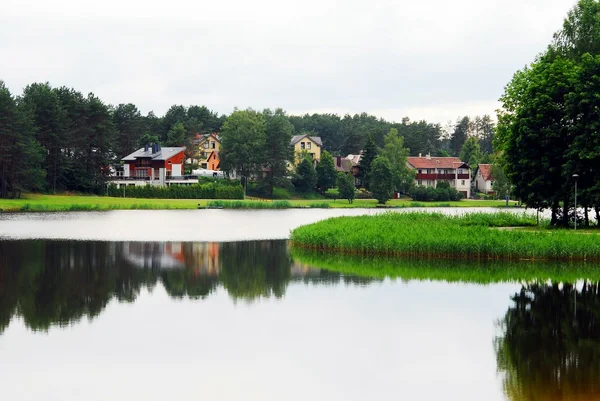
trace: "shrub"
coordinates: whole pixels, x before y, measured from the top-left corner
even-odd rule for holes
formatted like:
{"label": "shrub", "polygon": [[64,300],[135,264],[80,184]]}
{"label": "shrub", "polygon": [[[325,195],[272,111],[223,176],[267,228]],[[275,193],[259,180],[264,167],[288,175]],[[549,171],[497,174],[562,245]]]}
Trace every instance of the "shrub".
{"label": "shrub", "polygon": [[165,199],[243,199],[243,189],[239,182],[235,186],[230,183],[210,182],[210,183],[187,185],[174,185],[161,187],[152,185],[136,186],[127,186],[124,191],[123,188],[118,188],[113,184],[109,185],[108,191],[108,195],[114,197],[122,197],[125,191],[125,197],[132,198]]}

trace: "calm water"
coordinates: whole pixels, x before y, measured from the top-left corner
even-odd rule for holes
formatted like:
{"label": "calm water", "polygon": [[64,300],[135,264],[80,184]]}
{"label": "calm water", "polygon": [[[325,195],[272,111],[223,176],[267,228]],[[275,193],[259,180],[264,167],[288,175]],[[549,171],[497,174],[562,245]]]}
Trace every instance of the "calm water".
{"label": "calm water", "polygon": [[[275,212],[229,214],[219,210],[206,213],[106,213],[6,216],[0,220],[0,235],[39,239],[0,240],[0,400],[9,400],[345,400],[590,400],[600,398],[600,284],[580,280],[576,285],[549,282],[481,284],[435,280],[409,281],[346,276],[293,260],[285,240],[234,241],[240,233],[272,236],[316,217]],[[183,230],[194,242],[120,240],[135,235],[146,238],[149,223],[143,221],[136,231],[134,221],[155,216],[159,236]],[[250,229],[242,225],[226,242],[198,242],[211,230],[225,234],[227,226],[254,221],[245,215],[261,217]],[[85,237],[96,235],[100,240],[65,240],[70,229],[72,238],[79,232]],[[205,226],[194,221],[198,217],[206,219]],[[196,230],[180,227],[187,222]],[[134,234],[121,233],[128,226]],[[106,238],[108,232],[119,240]]]}

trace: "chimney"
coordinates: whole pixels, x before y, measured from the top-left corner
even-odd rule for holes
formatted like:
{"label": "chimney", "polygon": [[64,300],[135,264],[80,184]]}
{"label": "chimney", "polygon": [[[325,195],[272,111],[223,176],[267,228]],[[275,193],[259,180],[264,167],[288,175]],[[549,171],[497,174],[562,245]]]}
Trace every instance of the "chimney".
{"label": "chimney", "polygon": [[161,146],[159,142],[157,145],[157,152],[160,151],[161,151]]}
{"label": "chimney", "polygon": [[153,154],[157,152],[156,148],[156,144],[153,143],[152,146],[152,152]]}
{"label": "chimney", "polygon": [[144,146],[144,151],[147,152],[148,152],[149,148],[149,144],[147,142]]}
{"label": "chimney", "polygon": [[420,159],[422,157],[422,153],[419,153],[418,156]]}
{"label": "chimney", "polygon": [[336,156],[336,163],[337,167],[341,167],[341,156]]}
{"label": "chimney", "polygon": [[427,160],[431,160],[431,156],[430,153],[427,153],[426,158]]}

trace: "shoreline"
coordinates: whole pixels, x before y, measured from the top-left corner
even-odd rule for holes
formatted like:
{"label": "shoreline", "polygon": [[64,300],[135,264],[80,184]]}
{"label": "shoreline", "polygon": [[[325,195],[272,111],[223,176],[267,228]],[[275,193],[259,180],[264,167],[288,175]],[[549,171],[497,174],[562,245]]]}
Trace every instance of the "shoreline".
{"label": "shoreline", "polygon": [[277,200],[253,198],[242,200],[190,199],[154,199],[132,198],[116,198],[101,196],[58,195],[48,195],[28,194],[24,198],[16,199],[0,199],[0,213],[55,212],[130,210],[181,210],[214,209],[264,210],[289,209],[369,209],[390,210],[410,208],[495,208],[499,210],[506,209],[525,209],[516,205],[516,201],[511,201],[510,207],[505,206],[505,201],[465,200],[450,202],[418,202],[407,199],[391,200],[385,205],[378,205],[375,199],[357,199],[351,204],[344,200],[320,199],[303,199]]}

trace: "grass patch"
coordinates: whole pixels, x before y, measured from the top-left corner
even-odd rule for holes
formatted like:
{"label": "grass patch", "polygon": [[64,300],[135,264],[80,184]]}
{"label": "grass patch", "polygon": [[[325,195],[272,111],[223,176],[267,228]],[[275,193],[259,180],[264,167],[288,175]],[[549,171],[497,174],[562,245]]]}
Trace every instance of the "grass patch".
{"label": "grass patch", "polygon": [[581,260],[600,261],[600,239],[594,235],[584,235],[564,230],[536,232],[521,230],[499,230],[494,227],[530,227],[536,224],[535,216],[531,216],[506,213],[476,213],[459,216],[449,216],[433,213],[414,212],[412,213],[385,213],[380,215],[333,218],[297,228],[291,234],[293,246],[316,250],[337,251],[341,253],[368,255],[385,255],[407,257],[424,257],[444,259],[540,260]]}
{"label": "grass patch", "polygon": [[[138,209],[196,209],[200,206],[207,206],[209,200],[203,199],[153,199],[74,195],[51,195],[27,194],[19,199],[0,199],[0,211],[7,212],[47,212],[115,210]],[[303,199],[288,200],[291,207],[307,208],[311,207],[334,208],[374,208],[378,205],[375,199],[357,199],[351,204],[342,199],[333,200],[321,198],[317,200]],[[486,201],[464,200],[456,202],[415,202],[401,198],[400,200],[391,200],[386,204],[391,207],[401,208],[414,207],[500,207],[504,205],[504,201]],[[258,202],[244,208],[251,209],[253,205],[259,205],[255,208],[264,209],[263,202]],[[253,202],[249,200],[241,200],[237,202]]]}
{"label": "grass patch", "polygon": [[594,263],[544,262],[518,261],[501,261],[451,260],[420,258],[401,259],[390,257],[369,257],[353,255],[331,254],[296,248],[292,248],[292,255],[295,261],[309,266],[354,276],[374,278],[386,278],[424,281],[429,280],[485,284],[504,282],[542,281],[551,280],[555,282],[574,282],[581,279],[600,281],[600,265]]}

